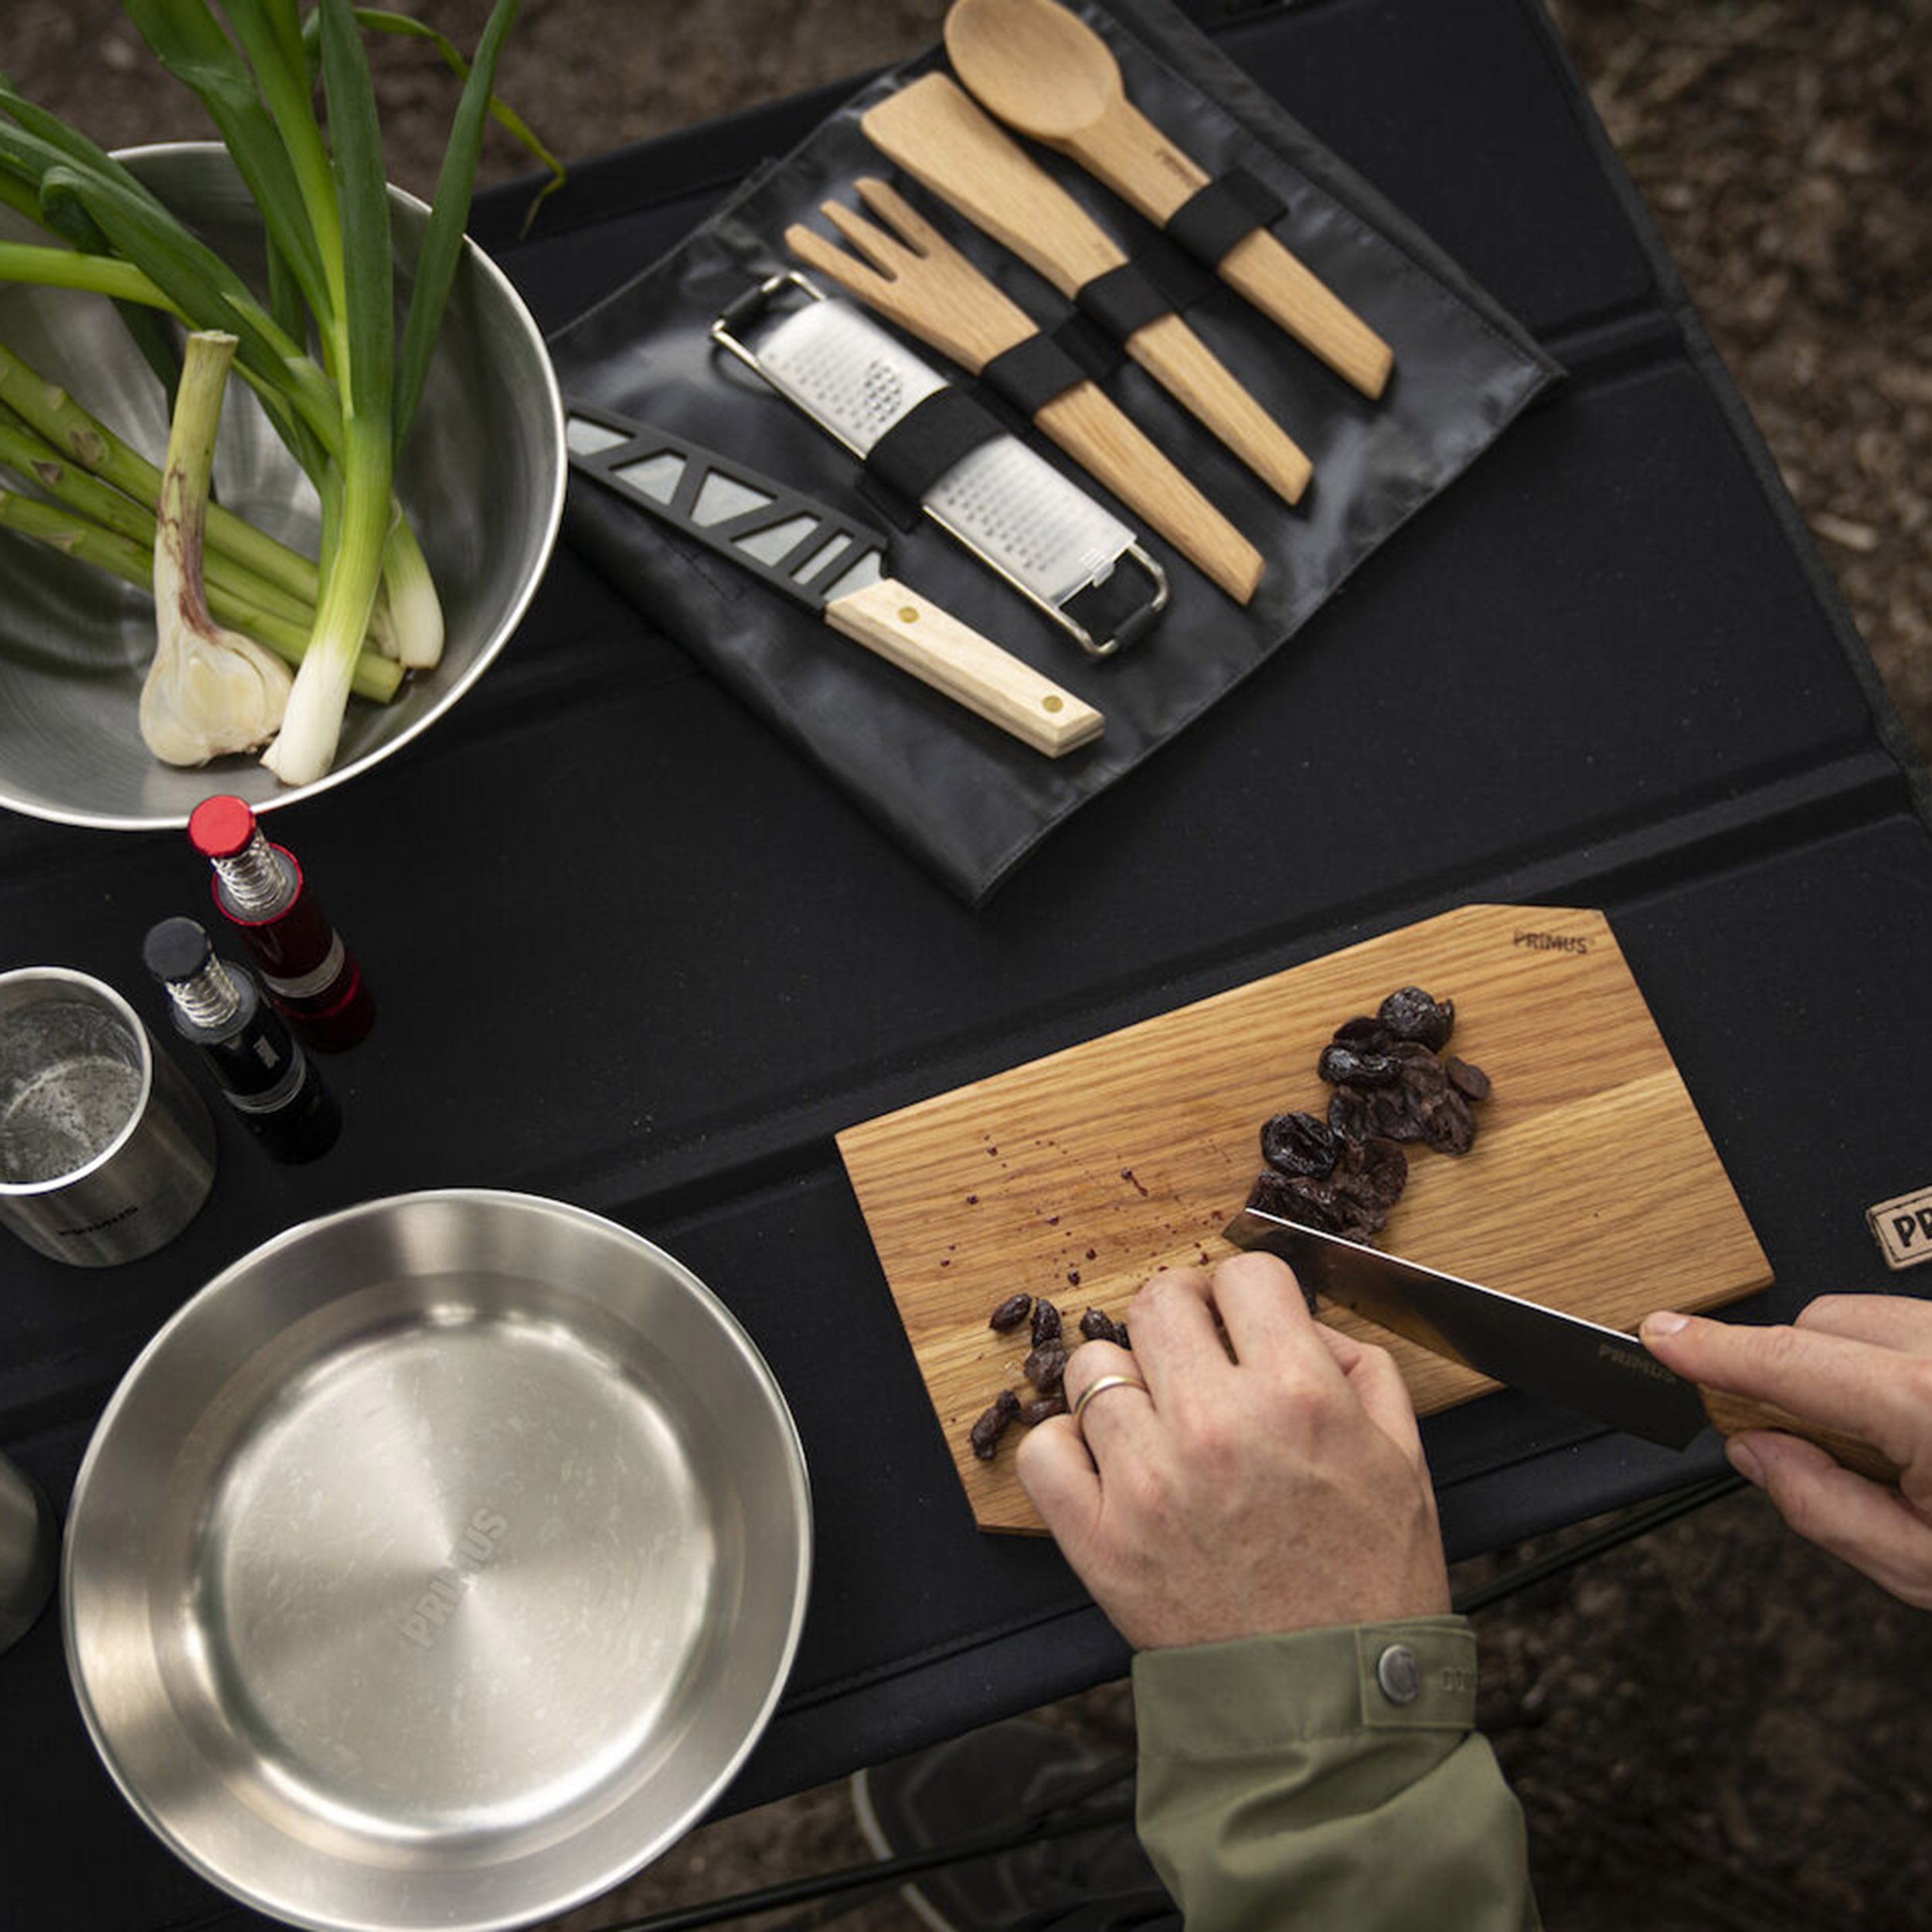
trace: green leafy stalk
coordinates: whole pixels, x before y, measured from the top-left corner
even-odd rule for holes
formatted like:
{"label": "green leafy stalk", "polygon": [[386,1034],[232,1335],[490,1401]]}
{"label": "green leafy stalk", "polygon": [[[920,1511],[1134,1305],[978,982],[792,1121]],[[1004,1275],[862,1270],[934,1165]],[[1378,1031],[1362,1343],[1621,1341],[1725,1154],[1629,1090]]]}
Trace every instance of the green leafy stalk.
{"label": "green leafy stalk", "polygon": [[104,295],[117,301],[142,303],[155,308],[171,308],[170,299],[141,270],[130,262],[62,247],[25,243],[0,242],[0,281],[72,289]]}
{"label": "green leafy stalk", "polygon": [[284,724],[264,760],[287,784],[310,784],[325,774],[335,756],[354,664],[376,596],[391,521],[394,311],[393,270],[388,185],[373,87],[349,0],[321,0],[322,70],[342,233],[342,290],[335,372],[342,408],[340,449],[341,509],[318,607],[315,631],[290,696]]}
{"label": "green leafy stalk", "polygon": [[[488,113],[548,173],[549,178],[531,199],[520,226],[520,233],[527,234],[543,202],[565,182],[566,168],[507,103],[492,93],[488,100]],[[363,27],[396,36],[421,39],[431,43],[459,80],[468,80],[471,64],[446,35],[413,17],[383,9],[358,8],[355,17]]]}
{"label": "green leafy stalk", "polygon": [[522,0],[496,0],[484,31],[453,121],[415,274],[414,286],[397,365],[393,410],[395,447],[400,454],[413,423],[462,250],[488,104],[501,52],[519,10]]}

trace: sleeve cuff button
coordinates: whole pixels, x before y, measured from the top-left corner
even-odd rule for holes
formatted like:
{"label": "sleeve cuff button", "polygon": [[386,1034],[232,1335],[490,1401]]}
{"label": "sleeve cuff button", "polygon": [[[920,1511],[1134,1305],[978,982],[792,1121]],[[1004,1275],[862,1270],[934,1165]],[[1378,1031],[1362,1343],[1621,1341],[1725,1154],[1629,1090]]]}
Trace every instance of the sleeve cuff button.
{"label": "sleeve cuff button", "polygon": [[1384,1696],[1393,1703],[1400,1706],[1411,1704],[1420,1696],[1423,1685],[1421,1665],[1413,1649],[1406,1644],[1388,1645],[1381,1652],[1376,1666],[1376,1679]]}

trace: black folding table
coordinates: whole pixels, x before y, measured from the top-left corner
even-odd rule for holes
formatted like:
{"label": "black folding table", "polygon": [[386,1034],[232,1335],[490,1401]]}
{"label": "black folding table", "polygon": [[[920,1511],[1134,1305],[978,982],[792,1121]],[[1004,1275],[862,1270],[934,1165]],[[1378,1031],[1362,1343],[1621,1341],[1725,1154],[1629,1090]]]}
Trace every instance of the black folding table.
{"label": "black folding table", "polygon": [[[226,1122],[216,1191],[189,1233],[150,1260],[110,1272],[63,1269],[9,1242],[0,1257],[0,1445],[64,1499],[103,1403],[150,1335],[197,1285],[281,1228],[360,1199],[443,1185],[509,1187],[580,1202],[658,1241],[717,1289],[768,1356],[794,1410],[812,1474],[817,1548],[808,1628],[778,1715],[725,1801],[739,1808],[1119,1675],[1127,1653],[1047,1541],[977,1533],[832,1142],[839,1128],[1461,902],[1541,901],[1605,910],[1780,1284],[1746,1314],[1781,1314],[1824,1288],[1894,1289],[1864,1210],[1932,1181],[1916,1099],[1932,1084],[1932,1036],[1915,1025],[1932,945],[1932,855],[1924,777],[1763,448],[1544,20],[1529,0],[1328,0],[1219,24],[1218,43],[1448,250],[1564,365],[1567,378],[1379,552],[1273,662],[1049,839],[978,910],[949,893],[564,544],[512,645],[457,709],[398,757],[276,818],[360,953],[383,1009],[369,1043],[330,1066],[350,1120],[339,1148],[312,1168],[274,1168]],[[97,1764],[72,1700],[53,1613],[0,1662],[6,1923],[124,1929],[252,1922],[150,1838]],[[838,97],[821,93],[581,165],[524,242],[520,192],[485,197],[476,225],[548,329],[560,326],[665,248],[759,161],[797,141]],[[1676,1458],[1502,1394],[1433,1419],[1425,1430],[1452,1556],[1468,1555],[1653,1495],[1717,1469],[1715,1447]],[[139,941],[152,920],[199,903],[199,864],[179,835],[94,833],[13,817],[0,826],[0,966],[58,962],[140,992]]]}

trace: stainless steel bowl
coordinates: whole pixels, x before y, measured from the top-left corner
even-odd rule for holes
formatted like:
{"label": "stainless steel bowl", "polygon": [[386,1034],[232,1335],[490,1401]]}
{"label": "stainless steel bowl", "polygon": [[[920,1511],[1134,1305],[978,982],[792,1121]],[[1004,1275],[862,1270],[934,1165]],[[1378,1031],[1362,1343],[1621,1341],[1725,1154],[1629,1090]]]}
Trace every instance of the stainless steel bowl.
{"label": "stainless steel bowl", "polygon": [[583,1210],[524,1195],[459,1189],[379,1200],[291,1230],[236,1263],[183,1306],[131,1369],[97,1426],[69,1510],[63,1591],[68,1662],[83,1713],[108,1769],[141,1816],[184,1860],[252,1907],[304,1927],[387,1931],[518,1926],[594,1897],[646,1863],[701,1818],[763,1730],[789,1670],[805,1607],[810,1558],[810,1500],[799,1441],[781,1391],[750,1338],[696,1277],[651,1243]]}
{"label": "stainless steel bowl", "polygon": [[[545,570],[560,522],[567,471],[560,394],[539,331],[512,287],[485,253],[467,247],[398,485],[444,604],[447,637],[444,659],[387,707],[352,699],[334,769],[313,785],[285,788],[253,757],[232,757],[196,770],[166,767],[148,752],[138,730],[138,699],[154,648],[153,603],[146,595],[9,531],[0,530],[0,805],[47,820],[112,829],[145,830],[183,825],[196,804],[215,791],[242,795],[260,811],[342,783],[403,746],[453,705],[489,665],[516,628]],[[0,338],[157,464],[166,451],[166,412],[158,386],[108,302],[87,294],[0,284]],[[246,386],[234,382],[225,401],[215,479],[220,500],[313,556],[318,517],[313,492]],[[244,274],[260,259],[260,222],[223,148],[209,144],[181,144],[133,150],[121,158]],[[406,290],[427,214],[421,202],[392,189],[400,292]],[[0,206],[0,238],[47,240],[22,217]]]}

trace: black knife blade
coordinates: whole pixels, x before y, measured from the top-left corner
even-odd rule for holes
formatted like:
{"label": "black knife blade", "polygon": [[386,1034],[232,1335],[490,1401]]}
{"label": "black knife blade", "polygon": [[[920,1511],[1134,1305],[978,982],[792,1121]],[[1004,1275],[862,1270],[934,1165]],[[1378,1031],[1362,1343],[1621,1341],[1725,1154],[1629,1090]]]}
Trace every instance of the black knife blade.
{"label": "black knife blade", "polygon": [[1301,1285],[1438,1354],[1524,1392],[1585,1413],[1609,1426],[1678,1450],[1685,1447],[1710,1423],[1697,1385],[1666,1367],[1631,1335],[1253,1209],[1246,1207],[1223,1232],[1239,1247],[1266,1249],[1290,1264]]}

